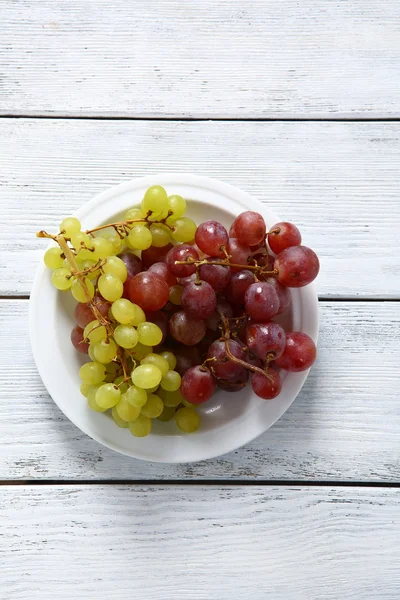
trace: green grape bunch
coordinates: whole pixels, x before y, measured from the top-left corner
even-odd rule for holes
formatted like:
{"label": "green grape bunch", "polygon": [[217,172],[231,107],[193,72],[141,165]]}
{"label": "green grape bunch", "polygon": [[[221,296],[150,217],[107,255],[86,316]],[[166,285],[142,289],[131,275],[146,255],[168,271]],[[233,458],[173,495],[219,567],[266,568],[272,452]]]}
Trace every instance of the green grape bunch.
{"label": "green grape bunch", "polygon": [[[153,347],[159,347],[166,335],[158,325],[147,319],[140,302],[132,302],[124,292],[124,285],[134,277],[129,259],[124,261],[124,256],[141,262],[141,253],[151,248],[160,250],[160,256],[166,247],[193,240],[197,225],[185,215],[187,202],[179,195],[168,196],[163,186],[155,185],[146,190],[140,206],[128,209],[123,221],[84,231],[79,220],[73,216],[62,220],[57,236],[40,231],[37,237],[50,238],[57,244],[45,252],[44,263],[51,271],[51,282],[58,291],[70,291],[77,303],[74,314],[77,322],[71,335],[71,341],[79,352],[87,354],[90,361],[83,364],[79,371],[81,393],[93,411],[108,414],[119,428],[128,428],[135,437],[145,437],[152,431],[152,420],[169,421],[178,413],[184,399],[180,394],[181,376],[175,369],[176,359],[172,351],[163,349],[153,353]],[[198,414],[191,423],[182,423],[178,415],[176,422],[181,431],[195,431]]]}

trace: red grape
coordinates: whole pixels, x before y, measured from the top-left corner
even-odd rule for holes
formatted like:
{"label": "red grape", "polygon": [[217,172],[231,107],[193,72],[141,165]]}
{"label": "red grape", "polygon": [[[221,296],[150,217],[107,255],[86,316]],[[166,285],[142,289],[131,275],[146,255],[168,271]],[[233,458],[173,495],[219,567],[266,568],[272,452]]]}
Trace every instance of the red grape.
{"label": "red grape", "polygon": [[272,368],[268,368],[266,372],[271,379],[272,377],[272,381],[267,377],[263,375],[258,372],[253,373],[252,380],[252,387],[255,394],[261,398],[268,400],[275,398],[280,392],[282,388],[282,384],[279,372]]}
{"label": "red grape", "polygon": [[163,336],[160,344],[163,344],[165,342],[168,332],[168,318],[166,314],[160,310],[156,310],[158,311],[150,312],[146,313],[146,321],[151,322],[157,325],[161,329]]}
{"label": "red grape", "polygon": [[243,389],[247,384],[249,377],[249,372],[246,368],[242,368],[239,374],[233,379],[226,380],[218,379],[217,382],[218,387],[223,390],[229,392],[237,392]]}
{"label": "red grape", "polygon": [[151,246],[147,249],[142,251],[141,258],[142,256],[142,263],[145,268],[149,268],[153,264],[159,262],[165,262],[169,250],[174,246],[170,243],[163,247],[159,247]]}
{"label": "red grape", "polygon": [[234,220],[230,227],[229,232],[229,238],[237,238],[237,235],[235,227],[235,222]]}
{"label": "red grape", "polygon": [[182,306],[189,315],[195,318],[202,319],[204,320],[211,316],[216,307],[216,296],[214,291],[210,284],[204,281],[190,283],[183,288],[183,291],[181,301]]}
{"label": "red grape", "polygon": [[261,359],[265,360],[268,353],[274,353],[274,359],[280,357],[284,352],[286,340],[286,335],[284,329],[276,323],[270,322],[271,323],[259,324],[251,324],[246,327],[246,342],[250,351]]}
{"label": "red grape", "polygon": [[221,320],[221,315],[223,315],[228,319],[233,317],[233,310],[229,303],[224,299],[218,299],[217,302],[216,308],[212,315],[206,320],[207,327],[213,331],[216,331]]}
{"label": "red grape", "polygon": [[[210,284],[215,291],[216,292],[220,292],[226,287],[229,282],[231,276],[229,267],[225,265],[218,265],[204,264],[200,266],[199,273],[200,278]],[[218,262],[222,262],[223,259],[216,257],[211,257],[209,261]]]}
{"label": "red grape", "polygon": [[181,376],[191,367],[202,363],[201,356],[197,346],[190,346],[178,345],[177,348],[173,348],[173,352],[176,358],[176,364],[175,369]]}
{"label": "red grape", "polygon": [[[75,306],[74,313],[74,318],[77,324],[84,329],[88,323],[96,319],[96,317],[88,304],[83,303],[79,303]],[[99,295],[96,295],[92,301],[102,316],[107,317],[111,304]]]}
{"label": "red grape", "polygon": [[89,344],[85,342],[84,341],[83,333],[83,329],[77,325],[72,329],[71,334],[71,341],[73,345],[79,352],[84,354],[88,354]]}
{"label": "red grape", "polygon": [[185,277],[182,277],[178,278],[178,283],[183,287],[192,282],[196,281],[197,277],[195,272],[190,275]]}
{"label": "red grape", "polygon": [[74,317],[75,321],[80,327],[84,329],[89,323],[95,319],[95,317],[89,305],[84,303],[79,303],[75,306],[74,313]]}
{"label": "red grape", "polygon": [[275,267],[278,271],[277,278],[279,282],[288,287],[302,287],[312,282],[318,274],[320,266],[318,258],[314,251],[307,247],[303,246],[293,246],[282,251],[276,258],[275,263]]}
{"label": "red grape", "polygon": [[[280,222],[271,227],[268,237],[268,242],[269,246],[274,253],[278,254],[287,248],[300,245],[302,240],[300,232],[294,224],[287,222]],[[275,230],[280,230],[276,232]]]}
{"label": "red grape", "polygon": [[[215,340],[210,346],[207,355],[208,358],[215,358],[218,360],[210,363],[212,367],[215,377],[223,379],[232,379],[239,375],[242,368],[243,367],[227,357],[225,340]],[[244,361],[245,354],[240,344],[236,340],[229,339],[227,343],[230,353],[235,357]]]}
{"label": "red grape", "polygon": [[276,290],[270,283],[264,282],[257,282],[250,285],[246,291],[245,296],[245,308],[248,315],[256,321],[266,321],[277,314],[280,304]]}
{"label": "red grape", "polygon": [[234,222],[234,229],[240,243],[247,246],[252,246],[256,245],[264,240],[266,233],[266,226],[263,217],[259,213],[251,211],[245,211],[236,218]]}
{"label": "red grape", "polygon": [[141,272],[143,267],[141,259],[133,253],[128,251],[124,251],[118,255],[120,259],[124,262],[127,268],[128,275],[134,276],[140,272]]}
{"label": "red grape", "polygon": [[165,280],[169,287],[177,284],[177,278],[173,275],[172,275],[167,266],[166,262],[158,262],[153,264],[149,267],[148,272],[154,273],[161,277],[164,281]]}
{"label": "red grape", "polygon": [[168,300],[169,294],[169,287],[167,283],[157,275],[155,273],[147,272],[142,272],[127,281],[127,288],[128,298],[133,302],[137,304],[145,311],[153,312],[160,309],[165,305]]}
{"label": "red grape", "polygon": [[263,253],[259,252],[252,256],[252,259],[257,262],[258,265],[262,267],[268,267],[267,271],[272,271],[274,268],[275,258],[271,254]]}
{"label": "red grape", "polygon": [[169,329],[171,334],[174,339],[186,345],[190,346],[199,343],[206,333],[206,325],[204,321],[190,317],[185,311],[181,310],[173,314],[169,321]]}
{"label": "red grape", "polygon": [[[246,265],[251,254],[250,246],[243,245],[235,238],[229,238],[228,252],[231,257],[230,259],[230,263],[234,263],[242,265]],[[244,267],[231,267],[231,273],[240,270]]]}
{"label": "red grape", "polygon": [[181,388],[180,389],[182,394],[186,400],[194,404],[200,404],[210,399],[215,390],[216,384],[214,379],[210,372],[207,368],[200,366],[193,366],[186,371],[182,378]]}
{"label": "red grape", "polygon": [[196,260],[200,258],[195,248],[187,244],[182,244],[171,248],[167,255],[166,260],[167,266],[171,273],[180,278],[189,276],[195,272],[196,268],[195,264],[176,264],[176,261],[185,261],[189,258]]}
{"label": "red grape", "polygon": [[195,238],[196,244],[201,251],[210,256],[214,256],[223,257],[224,255],[223,247],[227,248],[228,240],[228,234],[224,226],[219,222],[212,220],[208,220],[199,225],[196,231]]}
{"label": "red grape", "polygon": [[226,294],[228,301],[237,306],[241,306],[244,302],[245,293],[249,286],[255,282],[254,274],[249,270],[241,270],[232,274],[231,278],[226,290]]}
{"label": "red grape", "polygon": [[263,367],[263,364],[261,359],[257,357],[249,351],[247,351],[246,354],[245,362],[249,363],[251,365],[261,368]]}
{"label": "red grape", "polygon": [[283,354],[276,361],[276,365],[290,372],[298,372],[306,370],[313,364],[316,358],[316,348],[312,339],[306,334],[302,332],[290,332],[286,334],[286,345]]}
{"label": "red grape", "polygon": [[279,309],[277,314],[281,314],[290,306],[291,302],[291,294],[289,289],[277,281],[274,277],[269,277],[266,281],[272,285],[275,289],[277,293],[279,300]]}

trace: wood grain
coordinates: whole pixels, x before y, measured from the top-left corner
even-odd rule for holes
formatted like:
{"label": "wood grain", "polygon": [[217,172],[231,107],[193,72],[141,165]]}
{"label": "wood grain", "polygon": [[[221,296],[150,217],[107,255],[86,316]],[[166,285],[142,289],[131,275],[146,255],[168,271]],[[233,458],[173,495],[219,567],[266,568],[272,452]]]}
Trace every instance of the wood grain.
{"label": "wood grain", "polygon": [[329,600],[344,598],[351,600],[397,600],[400,583],[398,526],[400,517],[400,497],[397,490],[390,489],[258,487],[177,486],[171,487],[94,486],[84,487],[77,486],[3,487],[0,502],[2,518],[2,587],[6,598],[39,600],[105,598],[124,600],[133,595],[151,600],[221,599],[241,598],[286,600],[290,598]]}
{"label": "wood grain", "polygon": [[227,0],[223,2],[167,0],[152,2],[145,0],[123,0],[90,2],[41,0],[2,2],[2,31],[0,50],[2,61],[2,90],[0,108],[1,114],[197,117],[203,118],[350,117],[399,116],[398,79],[400,20],[400,6],[396,0],[337,1],[257,0],[245,3],[241,0]]}
{"label": "wood grain", "polygon": [[29,293],[35,266],[41,258],[44,242],[35,238],[37,229],[56,230],[60,221],[96,194],[115,184],[146,174],[161,172],[192,172],[215,177],[242,188],[270,205],[282,219],[295,221],[302,230],[304,243],[315,249],[321,258],[321,271],[318,281],[320,295],[333,298],[400,298],[400,255],[398,249],[398,232],[400,228],[398,164],[400,160],[400,123],[257,123],[163,122],[147,121],[131,122],[76,120],[34,120],[4,119],[0,122],[0,136],[7,151],[0,154],[2,218],[0,222],[0,295],[25,295]]}
{"label": "wood grain", "polygon": [[0,328],[4,350],[0,366],[0,479],[124,479],[199,480],[203,479],[260,480],[307,480],[400,482],[400,435],[399,388],[400,334],[399,303],[321,302],[321,327],[317,361],[302,391],[288,412],[265,434],[243,448],[217,459],[189,465],[160,465],[138,461],[119,455],[101,446],[83,434],[65,418],[47,394],[36,371],[30,352],[27,327],[27,300],[2,300],[0,304]]}

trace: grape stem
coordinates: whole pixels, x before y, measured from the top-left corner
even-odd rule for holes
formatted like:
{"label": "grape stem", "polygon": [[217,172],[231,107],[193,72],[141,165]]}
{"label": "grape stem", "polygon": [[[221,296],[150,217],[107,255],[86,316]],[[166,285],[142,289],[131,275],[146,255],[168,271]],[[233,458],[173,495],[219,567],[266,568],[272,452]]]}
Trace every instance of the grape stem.
{"label": "grape stem", "polygon": [[224,335],[225,351],[228,359],[250,371],[259,373],[266,377],[269,381],[273,382],[273,378],[269,375],[262,369],[244,361],[234,356],[231,352],[229,348],[230,332],[229,321],[222,313],[221,318],[223,323],[224,329]]}
{"label": "grape stem", "polygon": [[183,261],[173,261],[178,265],[194,265],[198,267],[205,264],[212,265],[222,266],[226,266],[257,271],[259,275],[269,275],[274,276],[278,274],[278,269],[269,270],[269,271],[264,268],[257,265],[246,265],[235,263],[230,263],[228,259],[219,262],[206,259],[199,260],[195,260],[191,257],[189,257]]}
{"label": "grape stem", "polygon": [[37,237],[53,239],[61,248],[70,266],[72,274],[79,280],[86,297],[89,306],[93,314],[100,324],[105,326],[108,334],[110,329],[110,323],[100,312],[97,308],[95,302],[93,302],[86,284],[85,277],[79,269],[75,256],[71,248],[69,247],[64,235],[60,234],[55,236],[44,231],[37,232]]}

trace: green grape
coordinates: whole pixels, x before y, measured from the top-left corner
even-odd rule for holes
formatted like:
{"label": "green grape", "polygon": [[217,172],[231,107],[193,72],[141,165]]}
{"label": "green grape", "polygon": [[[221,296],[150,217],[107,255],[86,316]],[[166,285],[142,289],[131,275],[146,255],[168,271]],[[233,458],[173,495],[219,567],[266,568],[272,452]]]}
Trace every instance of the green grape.
{"label": "green grape", "polygon": [[101,385],[96,385],[91,387],[94,388],[89,392],[88,397],[88,401],[89,407],[93,410],[97,412],[104,412],[108,409],[100,407],[97,403],[96,398],[97,389],[98,390],[100,386]]}
{"label": "green grape", "polygon": [[90,344],[88,350],[88,354],[91,359],[93,362],[96,361],[94,353],[94,348],[95,344],[93,343],[94,344]]}
{"label": "green grape", "polygon": [[[88,302],[87,296],[79,279],[75,279],[72,283],[71,290],[73,296],[78,302],[83,303]],[[94,296],[94,286],[92,282],[89,278],[84,278],[84,281],[91,300]]]}
{"label": "green grape", "polygon": [[162,376],[160,369],[154,365],[150,364],[143,364],[145,365],[140,365],[132,371],[132,375],[131,376],[133,384],[142,389],[147,389],[159,384],[161,380]]}
{"label": "green grape", "polygon": [[152,424],[152,420],[144,415],[140,415],[134,422],[130,423],[129,428],[132,434],[136,437],[143,437],[147,436],[151,432]]}
{"label": "green grape", "polygon": [[94,252],[91,250],[82,248],[77,251],[77,256],[78,262],[80,262],[86,260],[93,260],[94,256]]}
{"label": "green grape", "polygon": [[93,254],[96,259],[103,259],[112,255],[113,253],[113,246],[111,242],[105,238],[101,237],[95,237],[92,241],[92,245],[94,249],[94,253]]}
{"label": "green grape", "polygon": [[84,339],[87,340],[92,344],[93,344],[107,337],[107,332],[105,327],[100,324],[98,320],[92,320],[85,328],[83,334]]}
{"label": "green grape", "polygon": [[88,397],[89,393],[91,390],[93,386],[91,384],[85,383],[81,383],[80,387],[80,391],[81,393],[84,397]]}
{"label": "green grape", "polygon": [[110,232],[106,232],[105,234],[104,232],[102,237],[108,240],[112,245],[113,250],[113,254],[118,254],[122,249],[123,244],[123,240],[116,233]]}
{"label": "green grape", "polygon": [[129,429],[132,435],[136,437],[144,437],[150,433],[151,429],[152,424],[150,418],[140,414],[136,420],[129,424]]}
{"label": "green grape", "polygon": [[98,282],[98,289],[101,295],[107,300],[112,302],[118,299],[122,296],[123,290],[123,284],[121,280],[115,276],[110,273],[105,273],[99,277]]}
{"label": "green grape", "polygon": [[192,408],[196,408],[197,405],[196,405],[192,403],[191,403],[182,397],[182,404],[187,407]]}
{"label": "green grape", "polygon": [[188,433],[195,432],[199,427],[200,422],[200,418],[198,414],[194,409],[186,407],[178,409],[175,415],[175,420],[177,425],[183,432]]}
{"label": "green grape", "polygon": [[159,355],[165,359],[168,363],[169,365],[169,369],[173,370],[174,368],[175,370],[176,362],[176,358],[172,352],[166,350],[159,353]]}
{"label": "green grape", "polygon": [[61,222],[60,227],[60,231],[61,233],[65,233],[67,237],[71,238],[72,235],[77,233],[80,232],[81,228],[81,224],[79,220],[74,217],[67,217]]}
{"label": "green grape", "polygon": [[130,403],[128,401],[125,394],[122,394],[121,398],[119,402],[116,406],[116,411],[118,415],[122,420],[127,421],[133,421],[138,418],[141,412],[141,407],[134,406]]}
{"label": "green grape", "polygon": [[[128,300],[123,298],[120,298],[113,303],[111,307],[111,313],[115,320],[122,324],[130,324],[134,319],[137,311],[134,304]],[[145,314],[144,317],[145,320]]]}
{"label": "green grape", "polygon": [[97,362],[90,362],[83,364],[79,371],[79,376],[82,382],[94,385],[99,384],[104,380],[106,371],[104,365]]}
{"label": "green grape", "polygon": [[169,364],[166,359],[159,355],[154,353],[151,353],[141,360],[141,364],[153,364],[159,368],[163,377],[169,370]]}
{"label": "green grape", "polygon": [[120,324],[115,328],[114,333],[114,337],[118,345],[124,348],[129,349],[134,347],[138,343],[139,337],[137,330],[133,326]]}
{"label": "green grape", "polygon": [[141,361],[142,359],[153,351],[153,347],[144,345],[139,342],[138,342],[134,348],[129,351],[130,356],[136,361]]}
{"label": "green grape", "polygon": [[118,372],[120,369],[120,368],[119,364],[115,362],[111,362],[106,366],[106,370],[107,374],[113,375],[115,376]]}
{"label": "green grape", "polygon": [[128,428],[130,423],[120,418],[118,414],[116,406],[113,406],[111,411],[112,417],[117,426],[121,428]]}
{"label": "green grape", "polygon": [[130,246],[135,249],[143,250],[147,249],[151,246],[152,242],[152,236],[149,229],[147,225],[138,223],[139,224],[133,224],[128,236],[127,240]]}
{"label": "green grape", "polygon": [[145,216],[140,208],[133,208],[128,210],[124,217],[125,222],[126,221],[133,220],[145,219]]}
{"label": "green grape", "polygon": [[159,390],[159,384],[156,385],[150,388],[146,389],[146,392],[149,393],[153,393]]}
{"label": "green grape", "polygon": [[183,216],[186,210],[186,203],[185,199],[178,195],[173,195],[168,197],[168,210],[173,213],[168,217],[167,222],[169,224],[173,224],[173,220],[174,221]]}
{"label": "green grape", "polygon": [[150,226],[150,230],[152,237],[152,246],[157,247],[163,247],[171,242],[170,231],[171,231],[167,226],[160,223],[155,223]]}
{"label": "green grape", "polygon": [[116,358],[117,352],[117,346],[114,340],[110,339],[107,341],[106,339],[102,339],[94,344],[93,352],[95,357],[95,361],[105,364],[109,363]]}
{"label": "green grape", "polygon": [[156,418],[159,420],[163,422],[165,422],[170,421],[173,417],[175,413],[175,407],[170,407],[164,406],[163,412]]}
{"label": "green grape", "polygon": [[63,251],[58,247],[51,247],[45,252],[44,257],[44,262],[47,267],[53,270],[63,268],[63,256],[62,258]]}
{"label": "green grape", "polygon": [[120,389],[111,383],[105,383],[99,387],[96,393],[95,399],[98,406],[107,409],[112,407],[116,405],[120,401],[121,397],[121,393]]}
{"label": "green grape", "polygon": [[170,287],[169,292],[169,299],[172,304],[177,305],[181,305],[181,302],[183,290],[183,286],[179,285],[174,285]]}
{"label": "green grape", "polygon": [[154,394],[148,394],[147,403],[141,408],[141,414],[150,418],[156,418],[162,414],[164,406],[162,401],[160,397]]}
{"label": "green grape", "polygon": [[142,407],[147,401],[147,393],[145,390],[138,387],[132,384],[127,390],[125,394],[127,401],[134,406],[138,407]]}
{"label": "green grape", "polygon": [[59,290],[64,291],[70,289],[73,281],[70,270],[64,268],[60,268],[53,271],[51,277],[51,281],[54,287]]}
{"label": "green grape", "polygon": [[197,226],[192,220],[186,217],[182,217],[173,222],[174,229],[171,235],[174,240],[180,242],[187,242],[192,241],[195,237]]}
{"label": "green grape", "polygon": [[183,403],[184,399],[179,389],[172,391],[167,391],[164,389],[160,388],[158,394],[162,398],[163,402],[166,407],[176,407],[180,404]]}
{"label": "green grape", "polygon": [[146,316],[143,310],[139,305],[135,304],[133,304],[134,308],[134,315],[131,321],[130,320],[130,324],[134,326],[138,326],[140,323],[144,323],[146,320]]}
{"label": "green grape", "polygon": [[[93,260],[85,259],[86,260],[78,261],[78,266],[80,271],[82,271],[85,269],[90,269],[97,263]],[[89,278],[89,279],[93,280],[97,278],[101,270],[97,269],[95,270],[90,272],[85,276]]]}
{"label": "green grape", "polygon": [[160,384],[163,389],[170,392],[173,392],[179,389],[181,384],[181,377],[179,373],[170,369],[162,378]]}
{"label": "green grape", "polygon": [[121,394],[125,394],[127,391],[129,386],[127,382],[124,382],[124,376],[118,376],[114,381],[114,385],[115,385],[120,388]]}
{"label": "green grape", "polygon": [[127,272],[127,268],[125,264],[119,257],[115,256],[109,256],[106,261],[102,268],[104,273],[109,273],[113,275],[119,279],[123,282],[125,282],[127,278],[128,273]]}
{"label": "green grape", "polygon": [[161,343],[163,335],[162,331],[156,324],[149,322],[145,322],[138,325],[137,329],[139,336],[139,342],[145,345],[150,346],[155,346]]}
{"label": "green grape", "polygon": [[92,248],[92,239],[89,235],[84,232],[80,231],[77,232],[71,235],[71,243],[77,252],[81,247],[83,245],[87,246],[87,248]]}
{"label": "green grape", "polygon": [[150,211],[149,219],[155,221],[164,219],[168,214],[168,203],[167,194],[165,190],[162,186],[156,185],[147,189],[141,204],[141,209],[143,213],[147,215]]}

